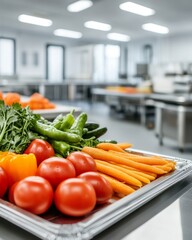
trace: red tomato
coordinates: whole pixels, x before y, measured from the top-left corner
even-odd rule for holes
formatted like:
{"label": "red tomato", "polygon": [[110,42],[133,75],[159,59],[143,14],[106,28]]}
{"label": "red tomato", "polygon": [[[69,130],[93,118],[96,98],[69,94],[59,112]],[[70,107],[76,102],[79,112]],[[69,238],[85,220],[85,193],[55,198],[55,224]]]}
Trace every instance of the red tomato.
{"label": "red tomato", "polygon": [[51,184],[45,179],[41,177],[37,176],[30,176],[18,182],[14,188],[13,197],[14,200],[16,205],[35,214],[41,214],[47,211],[51,205],[53,200],[53,190]]}
{"label": "red tomato", "polygon": [[79,178],[72,178],[64,181],[59,184],[55,192],[54,199],[55,204],[58,210],[62,212],[64,214],[72,216],[82,216],[88,213],[95,207],[96,201],[96,195],[94,189],[91,184],[90,184],[84,180]]}
{"label": "red tomato", "polygon": [[56,188],[58,184],[64,180],[69,179],[67,178],[72,178],[76,177],[76,174],[75,169],[72,163],[69,161],[63,158],[56,157],[52,157],[47,159],[42,162],[41,163],[38,168],[37,171],[36,175],[38,175],[48,180],[51,184],[53,188]]}
{"label": "red tomato", "polygon": [[1,166],[0,169],[0,198],[2,198],[6,192],[8,187],[8,179],[7,175],[5,171]]}
{"label": "red tomato", "polygon": [[101,204],[105,203],[111,198],[113,194],[113,190],[111,184],[103,177],[98,173],[96,172],[85,172],[87,173],[83,173],[80,175],[78,177],[83,179],[90,183],[94,188],[96,194],[97,204]]}
{"label": "red tomato", "polygon": [[76,171],[76,175],[78,176],[80,174],[84,172],[93,171],[97,171],[96,166],[96,164],[93,158],[89,155],[83,152],[76,151],[71,153],[67,156],[67,160],[71,161],[74,166]]}
{"label": "red tomato", "polygon": [[32,153],[36,156],[37,161],[37,165],[39,165],[42,161],[46,159],[54,156],[55,154],[53,147],[46,141],[41,139],[36,139],[32,141],[28,147],[28,148],[23,152],[27,154]]}
{"label": "red tomato", "polygon": [[10,202],[15,204],[14,197],[13,193],[14,195],[14,190],[18,182],[15,182],[9,189],[8,195],[8,199]]}

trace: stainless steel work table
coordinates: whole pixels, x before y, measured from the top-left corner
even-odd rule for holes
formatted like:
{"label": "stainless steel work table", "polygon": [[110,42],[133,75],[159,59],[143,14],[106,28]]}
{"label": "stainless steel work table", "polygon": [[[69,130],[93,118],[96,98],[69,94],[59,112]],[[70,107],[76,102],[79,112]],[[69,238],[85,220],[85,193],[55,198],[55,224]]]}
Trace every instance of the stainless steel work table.
{"label": "stainless steel work table", "polygon": [[161,95],[153,94],[149,97],[155,101],[156,115],[156,122],[155,126],[156,135],[158,136],[160,144],[163,144],[163,137],[167,137],[176,141],[178,146],[182,152],[186,146],[192,146],[192,95],[188,94],[184,95]]}
{"label": "stainless steel work table", "polygon": [[[118,240],[122,239],[127,240],[171,240],[191,240],[192,232],[191,224],[192,220],[192,216],[191,212],[192,206],[192,175],[189,175],[188,177],[169,188],[165,191],[143,206],[109,228],[92,239],[97,240],[110,240],[108,239]],[[33,240],[40,239],[21,229],[1,218],[0,219],[0,240]]]}
{"label": "stainless steel work table", "polygon": [[107,104],[111,107],[115,106],[118,110],[118,108],[125,109],[125,110],[132,107],[139,108],[139,110],[141,117],[141,122],[144,126],[146,122],[146,107],[149,106],[153,106],[154,104],[152,99],[149,99],[150,94],[140,93],[124,93],[116,91],[98,88],[93,88],[92,91],[92,99],[93,101],[97,100],[97,97],[102,96],[104,97]]}

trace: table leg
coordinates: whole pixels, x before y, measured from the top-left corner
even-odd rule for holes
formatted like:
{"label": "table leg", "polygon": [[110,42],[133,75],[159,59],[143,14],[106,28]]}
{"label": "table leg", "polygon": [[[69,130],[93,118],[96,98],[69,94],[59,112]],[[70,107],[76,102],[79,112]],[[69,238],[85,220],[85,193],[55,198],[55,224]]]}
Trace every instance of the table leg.
{"label": "table leg", "polygon": [[185,121],[186,115],[184,111],[178,111],[178,146],[180,151],[183,151],[184,147],[185,137]]}

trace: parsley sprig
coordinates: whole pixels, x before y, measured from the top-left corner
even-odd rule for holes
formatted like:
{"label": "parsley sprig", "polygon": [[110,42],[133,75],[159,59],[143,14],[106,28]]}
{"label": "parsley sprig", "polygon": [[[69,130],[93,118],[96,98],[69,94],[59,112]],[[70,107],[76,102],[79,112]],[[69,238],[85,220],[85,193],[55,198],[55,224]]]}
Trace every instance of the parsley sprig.
{"label": "parsley sprig", "polygon": [[0,151],[11,151],[17,153],[23,153],[27,146],[31,141],[31,131],[34,121],[38,119],[40,117],[37,115],[32,113],[28,107],[24,108],[21,107],[20,104],[16,103],[11,106],[5,106],[4,102],[0,100]]}

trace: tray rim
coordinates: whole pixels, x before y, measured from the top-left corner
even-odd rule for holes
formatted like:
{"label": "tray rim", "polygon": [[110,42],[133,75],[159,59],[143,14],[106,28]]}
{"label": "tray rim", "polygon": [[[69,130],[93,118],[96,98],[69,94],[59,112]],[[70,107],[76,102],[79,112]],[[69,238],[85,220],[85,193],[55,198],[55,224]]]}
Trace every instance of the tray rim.
{"label": "tray rim", "polygon": [[[159,178],[150,183],[133,193],[115,202],[92,214],[86,218],[79,222],[70,224],[61,224],[53,223],[45,219],[40,216],[37,216],[10,203],[10,202],[0,199],[0,216],[5,219],[23,229],[42,239],[69,239],[75,239],[79,240],[90,239],[108,227],[112,225],[143,205],[162,192],[171,186],[175,184],[189,175],[192,171],[192,162],[191,160],[175,157],[134,149],[128,149],[128,151],[139,154],[161,156],[170,159],[179,163],[180,162],[185,165],[181,169],[177,169],[173,172]],[[28,223],[26,226],[26,222]]]}

